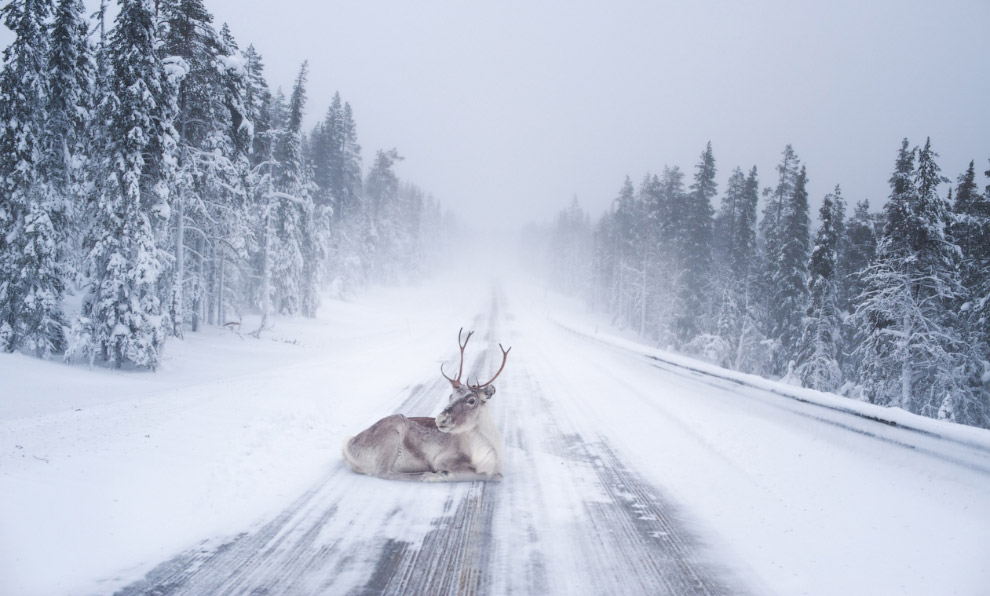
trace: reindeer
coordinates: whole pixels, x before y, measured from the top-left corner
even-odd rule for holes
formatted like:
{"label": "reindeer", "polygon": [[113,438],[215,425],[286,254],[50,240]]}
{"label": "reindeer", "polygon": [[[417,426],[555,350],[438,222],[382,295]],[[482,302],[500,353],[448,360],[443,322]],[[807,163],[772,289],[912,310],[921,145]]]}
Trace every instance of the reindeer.
{"label": "reindeer", "polygon": [[441,365],[441,373],[453,388],[447,407],[436,417],[407,417],[399,413],[383,418],[356,436],[348,439],[343,446],[343,457],[355,472],[387,479],[426,482],[501,480],[503,469],[501,435],[487,407],[487,403],[495,393],[494,381],[504,368],[509,350],[502,348],[503,360],[501,366],[492,379],[485,383],[461,383],[465,349],[473,331],[461,342],[463,328],[459,331],[460,363],[457,378],[449,378]]}

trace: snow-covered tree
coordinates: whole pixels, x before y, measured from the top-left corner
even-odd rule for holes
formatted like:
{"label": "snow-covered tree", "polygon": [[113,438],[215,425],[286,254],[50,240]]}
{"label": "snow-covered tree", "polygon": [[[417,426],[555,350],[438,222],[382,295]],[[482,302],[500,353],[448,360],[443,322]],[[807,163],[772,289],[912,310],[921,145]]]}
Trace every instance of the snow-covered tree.
{"label": "snow-covered tree", "polygon": [[369,172],[364,186],[366,203],[365,208],[364,251],[372,280],[391,283],[397,281],[398,277],[397,265],[401,248],[405,243],[399,228],[398,212],[400,181],[394,170],[395,163],[403,159],[395,148],[387,151],[378,150],[375,161]]}
{"label": "snow-covered tree", "polygon": [[316,236],[312,186],[302,153],[301,127],[306,98],[306,86],[308,74],[308,63],[304,62],[297,76],[283,119],[273,118],[277,130],[273,152],[273,186],[267,200],[274,235],[269,250],[274,301],[278,311],[287,314],[302,314],[313,317],[318,303],[318,294],[314,286],[317,282],[316,261],[319,257],[320,245]]}
{"label": "snow-covered tree", "polygon": [[170,257],[161,247],[170,213],[169,194],[175,163],[176,133],[172,124],[175,113],[175,88],[160,54],[152,6],[145,0],[123,0],[106,50],[111,68],[107,99],[102,104],[100,117],[107,121],[107,135],[101,159],[104,176],[97,181],[98,195],[90,213],[93,223],[88,240],[86,261],[91,287],[84,308],[84,317],[90,321],[95,353],[113,366],[129,363],[154,369],[158,365],[169,325],[167,309],[162,306],[163,275]]}
{"label": "snow-covered tree", "polygon": [[778,372],[783,372],[787,362],[794,355],[801,332],[801,320],[808,301],[808,262],[810,250],[810,224],[808,198],[806,187],[807,179],[806,168],[802,165],[795,179],[793,190],[785,206],[780,233],[780,256],[776,270],[777,274],[771,310],[773,317],[772,336],[778,340],[781,348]]}
{"label": "snow-covered tree", "polygon": [[[71,121],[65,133],[52,129],[68,112],[52,94],[61,91],[65,69],[62,59],[72,59],[80,49],[80,31],[65,29],[73,25],[71,7],[60,6],[55,50],[48,24],[55,7],[50,0],[11,1],[0,10],[4,23],[15,35],[15,40],[4,52],[4,67],[0,79],[0,252],[0,348],[5,350],[28,349],[46,358],[65,349],[62,302],[70,272],[68,265],[69,224],[73,209],[72,182],[77,127]],[[75,103],[75,84],[64,101]]]}
{"label": "snow-covered tree", "polygon": [[853,213],[845,228],[845,249],[840,256],[841,267],[839,271],[839,296],[838,303],[842,320],[843,351],[839,355],[839,361],[845,378],[851,380],[859,378],[862,352],[857,348],[864,337],[856,319],[852,316],[857,307],[859,300],[866,290],[865,276],[868,268],[874,261],[877,247],[877,217],[870,213],[869,200],[864,200],[857,203]]}
{"label": "snow-covered tree", "polygon": [[763,278],[762,282],[765,302],[772,302],[770,296],[779,274],[780,258],[783,242],[782,231],[786,205],[794,189],[800,163],[792,145],[787,145],[782,153],[781,161],[776,168],[778,175],[778,181],[775,188],[766,188],[763,192],[766,201],[759,226],[760,242],[763,249]]}
{"label": "snow-covered tree", "polygon": [[775,189],[765,189],[764,194],[767,200],[760,225],[760,239],[762,243],[762,271],[759,293],[759,299],[763,315],[762,330],[772,342],[772,357],[767,374],[784,375],[796,351],[796,345],[801,333],[801,321],[807,302],[807,266],[810,249],[810,221],[806,187],[807,179],[806,169],[801,165],[792,147],[787,144],[777,167],[778,181]]}
{"label": "snow-covered tree", "polygon": [[562,291],[572,295],[583,296],[588,291],[587,284],[590,278],[588,269],[590,261],[592,236],[588,215],[584,212],[575,196],[568,208],[561,211],[555,220],[550,241],[550,274],[557,288]]}
{"label": "snow-covered tree", "polygon": [[838,282],[837,269],[842,215],[840,187],[836,186],[834,193],[825,196],[819,214],[821,223],[817,233],[808,268],[810,300],[803,323],[803,328],[796,359],[797,363],[796,373],[803,386],[825,391],[833,391],[838,388],[842,380],[838,357],[841,352],[840,316],[837,304]]}
{"label": "snow-covered tree", "polygon": [[979,191],[975,178],[975,164],[971,162],[967,170],[958,178],[953,209],[954,219],[950,234],[962,251],[962,279],[967,291],[967,299],[961,307],[964,311],[968,327],[972,332],[973,341],[981,342],[985,350],[990,342],[990,185],[985,194]]}
{"label": "snow-covered tree", "polygon": [[[974,406],[973,379],[975,372],[968,347],[954,324],[952,306],[959,303],[964,293],[959,274],[959,251],[946,234],[950,216],[947,203],[937,193],[937,187],[943,180],[929,141],[922,150],[910,149],[905,138],[890,180],[892,191],[884,210],[884,227],[875,262],[866,273],[867,289],[855,315],[867,334],[862,345],[865,393],[872,403],[897,406],[930,417],[942,416],[967,421],[982,415]],[[918,167],[913,167],[917,155]]]}
{"label": "snow-covered tree", "polygon": [[757,170],[755,165],[746,176],[738,167],[730,177],[715,224],[716,233],[713,245],[716,253],[715,260],[716,265],[713,282],[713,299],[718,300],[714,332],[724,343],[725,353],[715,362],[740,370],[760,370],[762,366],[762,334],[759,330],[759,316],[755,310],[757,304],[753,297],[759,271],[756,233],[759,187]]}
{"label": "snow-covered tree", "polygon": [[689,192],[683,195],[683,201],[677,221],[678,252],[677,256],[682,273],[680,288],[681,312],[675,322],[675,333],[681,343],[686,342],[704,331],[706,317],[709,313],[711,301],[710,285],[712,270],[713,201],[717,191],[715,179],[716,167],[710,141],[700,156]]}
{"label": "snow-covered tree", "polygon": [[212,17],[200,0],[175,0],[163,4],[162,11],[168,25],[162,51],[164,59],[183,73],[178,89],[176,128],[179,134],[171,232],[172,250],[175,255],[171,306],[175,333],[180,335],[187,322],[195,332],[201,322],[222,322],[230,260],[244,258],[249,227],[244,202],[246,194],[244,187],[246,163],[240,163],[250,142],[248,113],[244,103],[246,70],[228,28],[217,34],[212,25]]}

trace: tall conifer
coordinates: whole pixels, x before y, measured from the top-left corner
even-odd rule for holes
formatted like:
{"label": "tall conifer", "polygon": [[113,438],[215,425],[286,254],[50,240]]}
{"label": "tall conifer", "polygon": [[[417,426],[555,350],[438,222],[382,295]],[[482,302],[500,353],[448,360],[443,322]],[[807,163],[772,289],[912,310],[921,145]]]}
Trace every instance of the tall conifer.
{"label": "tall conifer", "polygon": [[115,367],[127,363],[154,369],[158,365],[169,325],[167,309],[162,304],[162,278],[170,257],[162,249],[166,227],[170,214],[169,193],[173,174],[176,133],[172,125],[175,112],[175,90],[159,54],[154,14],[146,0],[123,0],[107,50],[112,70],[102,116],[108,123],[102,162],[106,175],[97,185],[100,193],[93,207],[93,226],[86,244],[91,293],[85,304],[84,315],[93,323],[92,338],[96,354]]}

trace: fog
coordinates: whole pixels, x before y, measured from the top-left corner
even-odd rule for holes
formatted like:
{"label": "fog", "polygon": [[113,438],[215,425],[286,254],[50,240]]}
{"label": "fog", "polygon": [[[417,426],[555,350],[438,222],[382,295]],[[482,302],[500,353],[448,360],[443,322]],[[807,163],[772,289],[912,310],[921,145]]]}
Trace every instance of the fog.
{"label": "fog", "polygon": [[[838,183],[851,203],[869,197],[875,210],[888,196],[887,181],[902,137],[920,145],[930,135],[945,174],[953,179],[974,159],[979,173],[986,169],[990,134],[990,75],[988,71],[990,3],[982,0],[797,3],[793,2],[488,2],[349,2],[205,0],[218,26],[227,21],[241,46],[252,43],[264,57],[269,83],[288,92],[302,62],[309,59],[307,129],[323,117],[335,90],[353,106],[366,168],[377,150],[396,147],[404,157],[397,174],[429,192],[464,219],[500,228],[550,218],[576,195],[593,218],[607,208],[628,173],[637,183],[644,174],[675,164],[690,173],[707,141],[713,144],[721,193],[732,168],[758,166],[762,186],[770,186],[781,150],[790,142],[808,168],[813,206]],[[7,46],[12,36],[4,28],[0,43]]]}
{"label": "fog", "polygon": [[397,171],[470,220],[502,226],[551,217],[575,196],[594,217],[610,205],[627,173],[637,183],[647,171],[658,172],[666,164],[690,171],[710,139],[719,170],[720,193],[732,168],[758,166],[763,186],[770,186],[782,148],[790,142],[808,168],[813,205],[838,183],[851,203],[868,197],[876,210],[890,192],[887,183],[901,138],[920,145],[930,135],[945,174],[953,179],[975,158],[979,173],[988,165],[990,78],[988,70],[990,3],[984,1],[908,2],[605,2],[314,2],[286,0],[276,3],[208,0],[218,24],[227,21],[241,44],[253,43],[265,58],[270,83],[289,89],[302,60],[310,60],[309,123],[321,118],[335,90],[354,107],[367,166],[378,148],[397,147],[406,158]]}

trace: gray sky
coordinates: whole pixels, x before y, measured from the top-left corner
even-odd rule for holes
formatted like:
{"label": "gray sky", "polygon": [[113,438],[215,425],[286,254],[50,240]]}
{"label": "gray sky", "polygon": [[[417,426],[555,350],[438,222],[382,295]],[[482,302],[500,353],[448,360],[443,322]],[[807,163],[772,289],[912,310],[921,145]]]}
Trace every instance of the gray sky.
{"label": "gray sky", "polygon": [[469,220],[499,225],[551,217],[575,195],[596,218],[611,202],[627,173],[637,184],[644,174],[677,164],[690,176],[706,141],[712,142],[717,164],[720,197],[732,168],[758,166],[762,186],[773,185],[774,169],[784,145],[790,142],[808,169],[813,203],[839,183],[849,203],[868,197],[876,210],[887,197],[887,182],[902,137],[920,145],[930,135],[945,174],[954,180],[974,158],[981,176],[990,155],[990,0],[905,1],[616,1],[428,1],[204,0],[219,24],[227,21],[242,48],[252,42],[264,57],[269,82],[288,91],[303,59],[311,62],[307,126],[322,118],[335,89],[353,106],[366,168],[379,148],[397,147],[405,159],[396,170]]}

